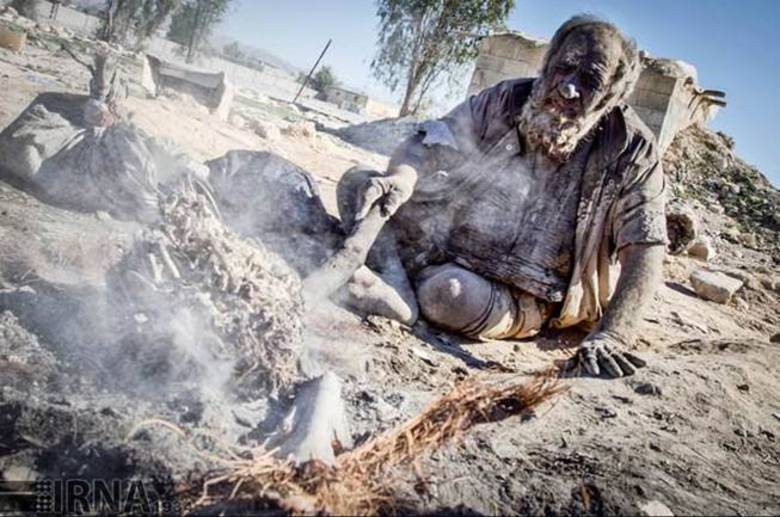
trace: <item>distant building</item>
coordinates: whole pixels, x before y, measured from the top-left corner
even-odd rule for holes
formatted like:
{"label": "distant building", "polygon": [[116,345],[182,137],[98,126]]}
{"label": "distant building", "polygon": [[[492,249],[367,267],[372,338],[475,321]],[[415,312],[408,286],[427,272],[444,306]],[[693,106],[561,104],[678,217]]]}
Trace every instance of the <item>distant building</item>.
{"label": "distant building", "polygon": [[[721,107],[726,105],[724,93],[716,90],[703,90],[697,84],[697,75],[695,67],[683,61],[659,58],[643,57],[643,72],[628,102],[657,137],[661,149],[665,149],[679,131],[695,123],[707,123]],[[468,91],[469,95],[476,93],[505,79],[537,76],[540,72],[548,42],[530,37],[519,32],[503,32],[486,37],[481,40],[475,68]]]}
{"label": "distant building", "polygon": [[329,86],[322,95],[322,100],[336,105],[340,108],[345,110],[364,115],[371,118],[383,118],[396,117],[398,114],[398,108],[392,105],[386,104],[371,98],[367,94],[340,86]]}

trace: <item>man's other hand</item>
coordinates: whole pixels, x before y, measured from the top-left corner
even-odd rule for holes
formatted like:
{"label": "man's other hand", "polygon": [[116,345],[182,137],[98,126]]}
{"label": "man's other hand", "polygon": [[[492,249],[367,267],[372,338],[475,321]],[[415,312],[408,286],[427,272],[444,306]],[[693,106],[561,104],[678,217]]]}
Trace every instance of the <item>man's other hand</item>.
{"label": "man's other hand", "polygon": [[374,205],[378,204],[384,217],[390,217],[411,197],[416,181],[417,173],[409,166],[400,166],[390,175],[370,178],[363,187],[359,197],[355,220],[361,220],[366,216]]}

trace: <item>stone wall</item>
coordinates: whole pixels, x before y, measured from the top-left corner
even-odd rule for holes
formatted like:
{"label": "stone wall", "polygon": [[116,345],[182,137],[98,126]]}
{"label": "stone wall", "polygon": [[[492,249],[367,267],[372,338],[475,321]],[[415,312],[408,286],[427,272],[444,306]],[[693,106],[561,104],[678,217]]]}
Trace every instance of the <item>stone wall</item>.
{"label": "stone wall", "polygon": [[375,119],[395,117],[398,115],[398,108],[384,103],[372,98],[365,94],[353,91],[337,86],[332,86],[327,89],[323,97],[324,101],[332,103],[345,110],[365,115],[369,119]]}
{"label": "stone wall", "polygon": [[476,93],[489,86],[508,78],[533,77],[538,76],[547,47],[547,43],[518,33],[504,33],[484,38],[480,42],[479,54],[475,64],[475,69],[468,90],[468,95]]}
{"label": "stone wall", "polygon": [[37,5],[36,12],[38,16],[38,21],[45,23],[55,23],[60,26],[65,27],[72,31],[85,36],[93,37],[101,25],[101,21],[98,17],[84,13],[75,9],[62,5],[58,9],[56,20],[49,19],[49,15],[51,11],[51,3],[47,1],[40,1]]}

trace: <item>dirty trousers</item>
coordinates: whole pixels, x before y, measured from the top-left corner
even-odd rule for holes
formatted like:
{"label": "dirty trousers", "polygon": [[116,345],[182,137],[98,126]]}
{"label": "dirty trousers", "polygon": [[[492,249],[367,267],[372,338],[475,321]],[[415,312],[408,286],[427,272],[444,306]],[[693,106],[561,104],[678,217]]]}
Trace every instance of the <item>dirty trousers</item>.
{"label": "dirty trousers", "polygon": [[[530,337],[537,334],[553,312],[550,304],[518,289],[499,282],[480,277],[489,291],[489,295],[476,297],[466,295],[466,299],[461,302],[468,305],[479,304],[467,312],[478,315],[469,321],[457,321],[457,317],[451,314],[445,326],[450,330],[476,339],[493,340]],[[419,288],[430,276],[449,275],[457,276],[466,272],[471,275],[478,276],[454,263],[448,263],[437,266],[429,266],[420,271],[415,282]],[[460,303],[458,300],[451,303]]]}

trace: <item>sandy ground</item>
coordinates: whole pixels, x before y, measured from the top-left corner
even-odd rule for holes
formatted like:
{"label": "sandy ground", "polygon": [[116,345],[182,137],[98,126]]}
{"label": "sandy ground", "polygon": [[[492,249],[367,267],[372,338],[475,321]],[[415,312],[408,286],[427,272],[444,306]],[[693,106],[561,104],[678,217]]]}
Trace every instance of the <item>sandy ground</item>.
{"label": "sandy ground", "polygon": [[[398,468],[396,482],[412,510],[437,512],[451,510],[492,514],[519,513],[657,513],[665,508],[676,514],[780,514],[780,448],[780,345],[769,340],[780,331],[778,294],[760,283],[761,275],[777,278],[778,270],[766,256],[722,241],[715,265],[744,272],[749,282],[728,305],[720,305],[697,298],[686,278],[701,262],[689,257],[668,257],[665,280],[640,326],[642,335],[633,348],[650,364],[632,377],[614,380],[567,378],[568,392],[540,409],[531,419],[514,418],[472,430],[460,441],[422,458],[418,469]],[[378,319],[365,322],[345,313],[309,331],[324,360],[348,381],[346,397],[355,438],[359,441],[411,417],[433,398],[464,377],[527,376],[571,355],[582,334],[547,332],[535,340],[474,343],[420,325],[412,330]],[[240,123],[221,122],[187,99],[168,100],[133,97],[127,102],[134,122],[152,135],[171,139],[198,160],[212,159],[234,149],[268,150],[278,153],[316,176],[328,206],[333,209],[333,189],[343,171],[360,162],[382,169],[387,158],[359,149],[323,132],[282,131],[277,138],[263,138]],[[5,127],[40,91],[71,90],[86,83],[87,74],[65,56],[31,48],[21,57],[0,49],[0,127]],[[307,115],[292,112],[288,120],[267,111],[263,120],[282,128],[304,124]],[[726,222],[721,215],[707,214],[707,223],[714,233]],[[494,361],[512,373],[499,373],[489,366]],[[653,501],[655,510],[641,510]]]}

